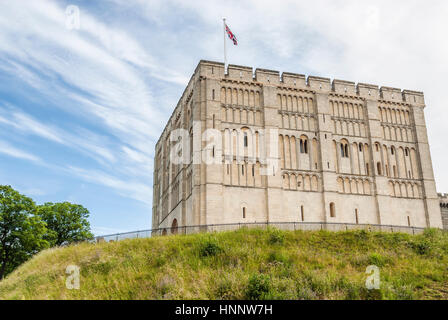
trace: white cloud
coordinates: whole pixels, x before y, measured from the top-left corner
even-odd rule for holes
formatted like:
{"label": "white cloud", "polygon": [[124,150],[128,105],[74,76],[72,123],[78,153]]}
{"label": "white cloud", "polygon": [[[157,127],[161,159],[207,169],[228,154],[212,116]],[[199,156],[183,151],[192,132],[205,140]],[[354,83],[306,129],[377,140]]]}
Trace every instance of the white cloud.
{"label": "white cloud", "polygon": [[[222,35],[221,18],[225,16],[230,26],[239,39],[238,47],[229,46],[229,62],[233,63],[277,70],[304,73],[373,84],[424,91],[428,107],[425,111],[436,178],[439,190],[448,192],[448,170],[444,164],[448,154],[444,138],[447,134],[445,101],[448,47],[446,32],[448,28],[448,2],[444,0],[434,0],[429,3],[416,0],[378,1],[367,3],[356,0],[333,1],[329,0],[306,1],[288,0],[274,2],[265,0],[238,1],[234,0],[224,1],[213,0],[209,1],[157,0],[148,1],[134,0],[140,6],[139,13],[149,21],[158,23],[168,28],[173,19],[167,11],[183,13],[200,26],[188,29],[188,38],[182,39],[186,34],[179,30],[176,39],[182,47],[194,39],[200,39],[194,48],[209,59],[222,60]],[[179,63],[173,62],[180,70],[186,59],[180,59]],[[126,0],[115,0],[114,2],[123,4]],[[189,52],[194,57],[195,52]]]}
{"label": "white cloud", "polygon": [[[8,109],[2,110],[0,107],[0,124],[3,123],[12,127],[16,130],[28,134],[35,135],[40,137],[65,146],[71,148],[75,149],[93,158],[103,164],[105,160],[109,162],[114,162],[115,158],[112,151],[109,150],[104,146],[107,141],[98,135],[86,129],[78,129],[78,133],[72,133],[62,129],[40,122],[16,108],[9,105]],[[9,120],[5,118],[11,118]]]}
{"label": "white cloud", "polygon": [[117,178],[101,171],[97,170],[92,170],[68,166],[66,171],[82,178],[87,181],[97,184],[103,185],[117,190],[122,196],[129,197],[147,204],[150,207],[152,203],[152,188],[145,184],[128,179],[126,180]]}
{"label": "white cloud", "polygon": [[0,153],[16,158],[30,161],[38,163],[38,162],[42,162],[40,158],[32,154],[25,151],[19,149],[11,145],[4,141],[0,141]]}
{"label": "white cloud", "polygon": [[[230,63],[294,72],[307,73],[342,79],[425,91],[428,107],[426,112],[433,159],[439,190],[448,192],[448,172],[443,161],[448,155],[444,140],[448,130],[445,124],[445,76],[448,70],[448,44],[445,33],[448,28],[448,1],[434,0],[429,4],[417,0],[378,1],[367,4],[358,0],[275,1],[251,1],[109,0],[108,5],[113,6],[107,15],[99,14],[87,4],[81,7],[81,29],[69,31],[65,28],[65,9],[56,1],[43,0],[39,1],[11,1],[0,10],[0,71],[14,76],[35,88],[69,117],[75,115],[74,123],[63,124],[51,119],[42,119],[17,109],[10,114],[0,113],[0,124],[29,135],[37,136],[87,154],[101,164],[101,169],[91,164],[79,168],[68,162],[69,172],[84,180],[106,186],[125,196],[150,204],[154,145],[199,59],[222,60],[222,17],[226,16],[230,26],[240,40],[237,47],[228,45]],[[35,156],[7,145],[10,152],[36,162]],[[80,118],[89,125],[83,128]]]}

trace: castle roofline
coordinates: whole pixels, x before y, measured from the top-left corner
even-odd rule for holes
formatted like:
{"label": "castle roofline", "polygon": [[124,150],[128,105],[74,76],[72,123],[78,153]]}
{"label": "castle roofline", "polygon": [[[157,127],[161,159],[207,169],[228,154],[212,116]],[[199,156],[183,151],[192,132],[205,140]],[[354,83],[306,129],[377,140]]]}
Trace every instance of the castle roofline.
{"label": "castle roofline", "polygon": [[[306,81],[299,81],[300,84],[309,88],[328,91],[341,94],[347,94],[355,96],[369,97],[384,100],[390,100],[391,102],[412,103],[424,105],[424,93],[420,91],[404,89],[404,90],[397,88],[364,83],[358,83],[351,81],[335,79],[331,81],[331,78],[309,75],[307,78],[306,75],[289,72],[281,72],[276,70],[261,68],[256,68],[254,72],[254,67],[230,64],[228,67],[229,71],[244,71],[251,75],[244,76],[246,80],[263,83],[271,85],[279,84],[296,85],[299,79]],[[225,63],[207,60],[199,60],[198,68],[202,65],[213,65],[222,67]],[[230,72],[226,76],[227,79],[232,79]]]}

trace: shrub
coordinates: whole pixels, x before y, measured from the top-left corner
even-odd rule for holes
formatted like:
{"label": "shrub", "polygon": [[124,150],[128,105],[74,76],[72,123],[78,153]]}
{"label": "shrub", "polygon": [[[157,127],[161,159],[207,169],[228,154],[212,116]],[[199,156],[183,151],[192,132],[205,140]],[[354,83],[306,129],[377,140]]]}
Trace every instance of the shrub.
{"label": "shrub", "polygon": [[272,244],[283,244],[285,236],[283,232],[277,229],[271,229],[269,233],[269,243]]}
{"label": "shrub", "polygon": [[266,299],[268,296],[271,289],[271,280],[269,276],[268,275],[258,274],[254,274],[250,276],[246,294],[247,298],[251,300],[259,300]]}
{"label": "shrub", "polygon": [[200,242],[199,248],[199,252],[200,256],[204,257],[215,256],[221,252],[223,251],[218,242],[216,239],[210,237]]}
{"label": "shrub", "polygon": [[425,239],[420,239],[422,240],[419,240],[411,242],[411,246],[415,251],[417,253],[421,255],[429,254],[431,251],[431,244],[429,240]]}

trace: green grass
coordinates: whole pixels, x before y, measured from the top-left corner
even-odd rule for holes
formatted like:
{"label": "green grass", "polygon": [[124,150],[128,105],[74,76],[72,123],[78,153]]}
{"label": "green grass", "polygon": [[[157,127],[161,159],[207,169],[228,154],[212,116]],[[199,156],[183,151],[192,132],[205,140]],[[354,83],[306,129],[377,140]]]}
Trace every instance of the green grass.
{"label": "green grass", "polygon": [[[429,229],[424,235],[413,236],[405,234],[371,233],[360,231],[334,233],[330,232],[284,232],[273,229],[267,230],[242,229],[234,232],[128,240],[112,243],[90,244],[85,243],[65,248],[53,249],[42,252],[23,265],[0,283],[0,299],[448,299],[448,233]],[[366,290],[365,283],[367,276],[365,268],[371,264],[380,267],[381,286],[379,290]],[[68,265],[80,266],[80,290],[68,290],[65,285],[66,277],[65,270]]]}

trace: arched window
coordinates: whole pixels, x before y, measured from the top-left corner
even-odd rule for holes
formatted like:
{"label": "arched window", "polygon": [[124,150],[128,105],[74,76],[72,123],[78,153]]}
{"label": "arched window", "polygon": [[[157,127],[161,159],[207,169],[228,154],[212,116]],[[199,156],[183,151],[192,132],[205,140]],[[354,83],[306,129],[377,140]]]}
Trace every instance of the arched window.
{"label": "arched window", "polygon": [[300,153],[304,154],[308,154],[308,138],[305,136],[301,136],[300,139]]}
{"label": "arched window", "polygon": [[381,162],[377,162],[377,171],[378,175],[382,175],[382,167]]}
{"label": "arched window", "polygon": [[341,157],[344,158],[349,158],[348,143],[346,140],[342,140],[340,144],[341,150]]}
{"label": "arched window", "polygon": [[334,218],[335,216],[336,218],[336,214],[335,205],[332,201],[332,203],[330,203],[330,217]]}
{"label": "arched window", "polygon": [[174,219],[172,223],[171,229],[171,233],[173,234],[177,234],[178,230],[178,224],[177,219]]}
{"label": "arched window", "polygon": [[394,155],[395,153],[395,148],[393,147],[391,147],[391,154]]}
{"label": "arched window", "polygon": [[248,137],[247,132],[244,132],[244,147],[248,147]]}

